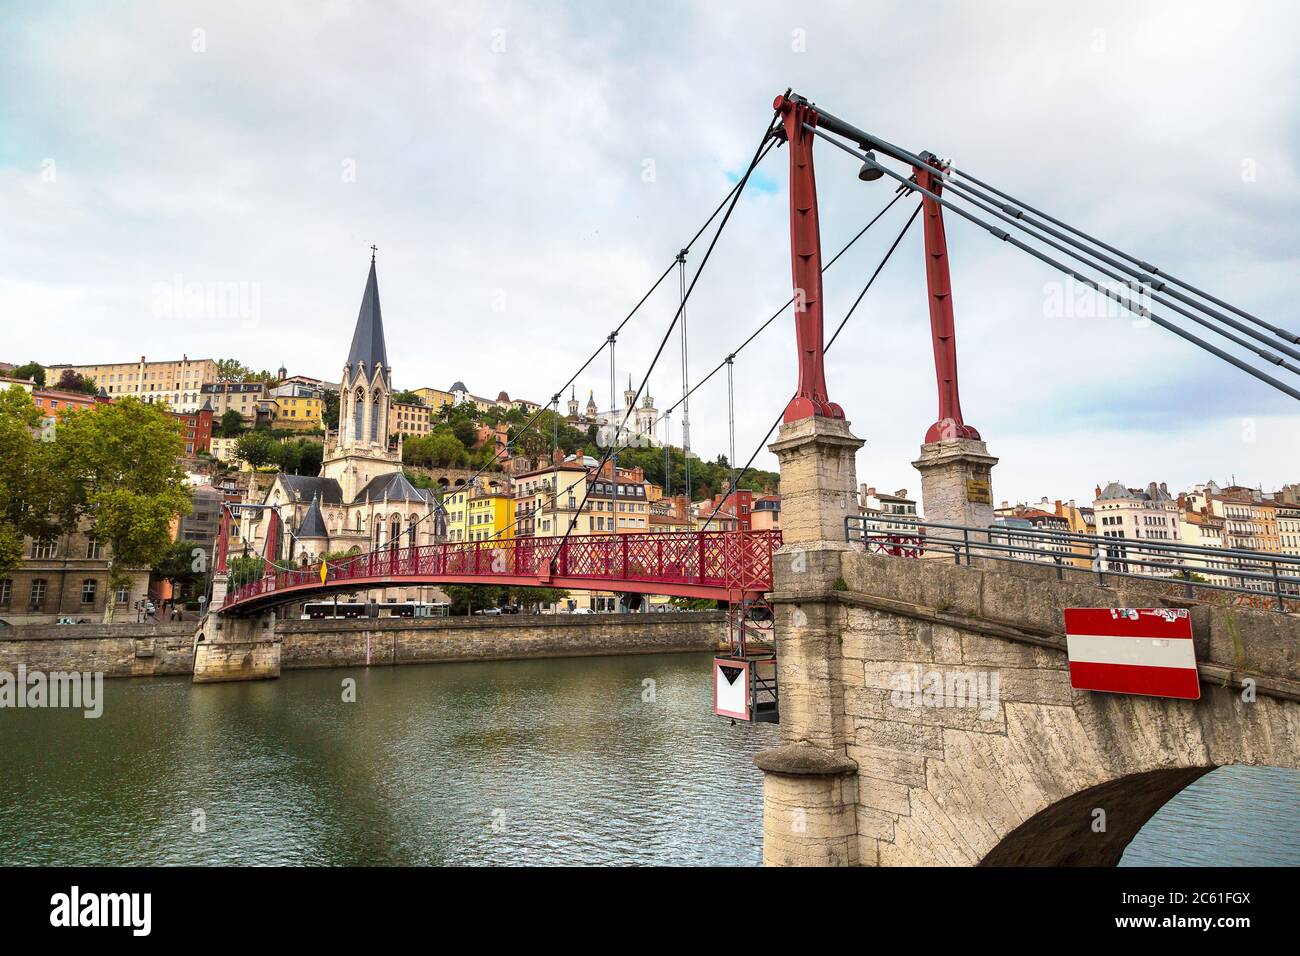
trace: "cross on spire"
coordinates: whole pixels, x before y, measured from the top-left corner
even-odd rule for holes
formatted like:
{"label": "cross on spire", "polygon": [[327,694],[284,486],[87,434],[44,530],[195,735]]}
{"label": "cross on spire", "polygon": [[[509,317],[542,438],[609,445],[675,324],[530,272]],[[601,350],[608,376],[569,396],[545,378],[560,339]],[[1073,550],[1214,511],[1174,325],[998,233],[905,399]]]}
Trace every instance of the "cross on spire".
{"label": "cross on spire", "polygon": [[372,244],[370,248],[372,252],[372,265],[375,261],[375,259],[377,252],[377,246]]}

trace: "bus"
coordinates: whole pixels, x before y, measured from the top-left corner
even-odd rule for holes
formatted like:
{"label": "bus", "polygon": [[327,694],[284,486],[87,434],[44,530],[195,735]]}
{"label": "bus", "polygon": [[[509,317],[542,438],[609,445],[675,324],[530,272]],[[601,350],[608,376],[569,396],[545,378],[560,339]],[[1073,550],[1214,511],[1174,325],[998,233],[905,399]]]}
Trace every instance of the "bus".
{"label": "bus", "polygon": [[398,617],[407,618],[447,617],[450,606],[444,602],[376,602],[372,603],[351,601],[337,602],[304,602],[300,620],[376,618]]}

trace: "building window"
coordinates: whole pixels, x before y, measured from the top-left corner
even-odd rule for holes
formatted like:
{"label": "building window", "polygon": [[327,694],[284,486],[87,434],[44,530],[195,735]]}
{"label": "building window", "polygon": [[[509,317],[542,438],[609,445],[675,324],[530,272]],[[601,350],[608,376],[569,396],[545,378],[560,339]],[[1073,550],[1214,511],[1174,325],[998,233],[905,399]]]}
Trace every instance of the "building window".
{"label": "building window", "polygon": [[43,606],[47,588],[47,583],[45,579],[34,579],[31,584],[30,599],[29,603],[31,609],[38,610]]}
{"label": "building window", "polygon": [[115,604],[119,606],[122,606],[127,604],[129,600],[128,586],[122,586],[117,589],[114,596]]}
{"label": "building window", "polygon": [[0,606],[6,607],[10,605],[12,593],[12,580],[7,579],[0,579]]}
{"label": "building window", "polygon": [[87,541],[86,558],[93,560],[101,559],[102,555],[102,546],[95,538],[89,538]]}
{"label": "building window", "polygon": [[93,605],[95,601],[97,586],[96,581],[92,579],[85,579],[82,584],[81,595],[81,603],[84,605]]}
{"label": "building window", "polygon": [[55,557],[57,549],[57,543],[55,539],[33,539],[30,558],[35,559],[47,559]]}

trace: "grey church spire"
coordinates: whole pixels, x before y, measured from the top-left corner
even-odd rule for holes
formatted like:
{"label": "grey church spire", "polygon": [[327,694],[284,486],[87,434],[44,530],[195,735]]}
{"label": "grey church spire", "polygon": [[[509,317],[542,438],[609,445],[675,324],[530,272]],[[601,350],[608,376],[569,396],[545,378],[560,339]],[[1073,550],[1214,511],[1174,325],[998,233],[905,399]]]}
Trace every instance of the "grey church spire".
{"label": "grey church spire", "polygon": [[388,367],[377,281],[375,261],[373,257],[347,361],[354,369],[364,362],[368,374],[372,374],[378,366]]}

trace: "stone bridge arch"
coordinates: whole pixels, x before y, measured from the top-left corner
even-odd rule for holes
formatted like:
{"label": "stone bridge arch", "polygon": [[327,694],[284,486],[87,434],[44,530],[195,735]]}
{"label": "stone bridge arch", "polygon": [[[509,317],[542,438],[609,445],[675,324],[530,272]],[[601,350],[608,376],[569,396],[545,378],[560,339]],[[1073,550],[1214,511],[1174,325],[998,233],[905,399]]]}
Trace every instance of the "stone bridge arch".
{"label": "stone bridge arch", "polygon": [[[935,561],[868,555],[843,547],[823,547],[777,554],[776,594],[781,723],[788,745],[759,755],[756,762],[765,772],[765,861],[774,864],[957,865],[1114,865],[1140,828],[1172,797],[1215,767],[1238,764],[1300,768],[1300,620],[1282,614],[1203,604],[1190,605],[1203,697],[1194,702],[1076,691],[1070,687],[1061,612],[1064,607],[1126,607],[1176,604],[1151,583],[1126,581],[1116,588],[1056,579],[1049,569],[990,562],[970,567]],[[936,690],[927,702],[921,688]]]}

